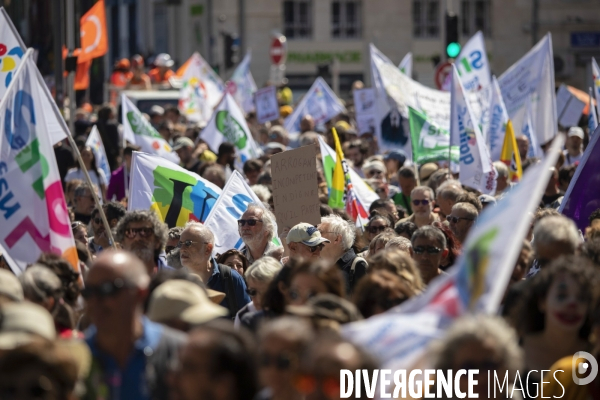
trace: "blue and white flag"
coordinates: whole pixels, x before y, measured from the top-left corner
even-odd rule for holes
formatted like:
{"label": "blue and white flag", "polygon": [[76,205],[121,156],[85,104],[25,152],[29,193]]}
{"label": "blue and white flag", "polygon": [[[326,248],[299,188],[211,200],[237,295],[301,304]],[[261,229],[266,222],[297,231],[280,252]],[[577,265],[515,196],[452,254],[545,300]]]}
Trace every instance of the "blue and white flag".
{"label": "blue and white flag", "polygon": [[499,86],[495,75],[492,79],[490,107],[489,108],[489,120],[485,127],[484,135],[490,150],[490,154],[492,161],[499,161],[506,131],[506,125],[509,119]]}
{"label": "blue and white flag", "polygon": [[529,100],[526,107],[526,112],[525,116],[521,130],[521,134],[527,137],[529,142],[529,146],[527,156],[527,158],[531,158],[535,157],[541,160],[544,156],[543,150],[539,144],[538,137],[536,133],[534,122],[535,120],[532,114],[532,107],[531,100]]}
{"label": "blue and white flag", "polygon": [[249,50],[240,64],[238,65],[226,86],[228,90],[246,114],[255,111],[254,101],[253,97],[255,92],[257,91],[257,87],[250,70],[251,57],[251,53]]}
{"label": "blue and white flag", "polygon": [[[238,171],[234,171],[225,186],[222,192],[211,210],[203,224],[215,234],[215,245],[213,251],[213,255],[221,254],[230,249],[241,249],[244,245],[238,231],[238,221],[247,209],[249,203],[254,203],[263,204],[246,182],[244,178]],[[280,245],[279,239],[276,237],[272,239],[275,244]],[[277,225],[273,231],[277,233]]]}
{"label": "blue and white flag", "polygon": [[494,195],[496,188],[496,172],[492,164],[488,149],[481,133],[478,121],[473,115],[470,105],[465,96],[465,92],[456,68],[453,65],[453,74],[451,79],[450,136],[451,146],[460,146],[460,169],[459,178],[461,183],[485,194]]}
{"label": "blue and white flag", "polygon": [[464,87],[468,91],[478,91],[491,84],[491,76],[490,67],[486,53],[484,37],[482,32],[478,31],[464,46],[454,64],[456,66]]}
{"label": "blue and white flag", "polygon": [[330,120],[339,114],[346,111],[346,109],[340,100],[323,79],[319,76],[315,81],[309,90],[295,109],[293,113],[286,118],[284,126],[289,133],[295,133],[300,132],[300,122],[304,116],[309,115],[313,118],[316,126],[321,125]]}
{"label": "blue and white flag", "polygon": [[94,125],[90,134],[86,142],[86,146],[89,146],[92,150],[94,154],[96,163],[96,167],[104,172],[107,181],[107,185],[110,182],[111,172],[102,140],[96,125]]}
{"label": "blue and white flag", "polygon": [[596,129],[598,125],[598,115],[596,114],[596,110],[593,103],[594,103],[593,94],[592,88],[589,88],[589,107],[588,122],[589,134],[592,135]]}
{"label": "blue and white flag", "polygon": [[412,52],[408,52],[404,57],[400,63],[398,67],[402,73],[403,72],[406,76],[412,77],[413,59],[413,57]]}

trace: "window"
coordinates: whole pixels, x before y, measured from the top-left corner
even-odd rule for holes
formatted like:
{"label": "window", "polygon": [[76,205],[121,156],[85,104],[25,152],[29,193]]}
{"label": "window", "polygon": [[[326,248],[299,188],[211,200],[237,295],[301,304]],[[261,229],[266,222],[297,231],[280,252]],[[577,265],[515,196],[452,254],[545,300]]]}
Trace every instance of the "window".
{"label": "window", "polygon": [[294,0],[292,1],[286,0],[283,5],[284,19],[284,35],[289,39],[295,39],[310,38],[312,35],[312,4],[311,0]]}
{"label": "window", "polygon": [[331,5],[331,21],[332,29],[331,34],[333,38],[361,38],[361,5],[360,1],[352,0],[344,0],[342,1],[333,1]]}
{"label": "window", "polygon": [[440,7],[439,0],[413,0],[413,36],[425,38],[434,38],[439,37],[440,27]]}
{"label": "window", "polygon": [[462,34],[465,36],[473,36],[480,29],[485,36],[490,36],[491,32],[491,0],[462,0],[461,5],[461,14],[460,16],[462,28]]}

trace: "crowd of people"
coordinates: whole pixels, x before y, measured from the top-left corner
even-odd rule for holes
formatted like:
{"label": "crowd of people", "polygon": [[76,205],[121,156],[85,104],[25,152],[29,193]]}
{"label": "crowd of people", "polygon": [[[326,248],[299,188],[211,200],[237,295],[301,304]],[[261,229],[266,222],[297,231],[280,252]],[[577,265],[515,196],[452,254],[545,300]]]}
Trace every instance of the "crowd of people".
{"label": "crowd of people", "polygon": [[[373,135],[357,135],[352,109],[319,127],[308,114],[302,118],[300,135],[292,135],[283,128],[283,118],[291,113],[291,98],[281,89],[281,118],[262,125],[251,112],[246,119],[264,156],[246,161],[241,172],[262,203],[251,203],[237,221],[243,248],[213,254],[218,233],[193,220],[182,227],[169,227],[151,210],[127,210],[127,191],[134,145],[122,146],[116,108],[108,103],[94,112],[76,110],[76,143],[92,182],[90,187],[66,142],[54,146],[80,261],[77,270],[58,255],[45,254],[17,277],[2,259],[0,274],[0,397],[20,399],[274,399],[340,399],[340,369],[372,371],[382,366],[378,359],[340,334],[343,325],[377,316],[423,293],[436,278],[447,273],[461,255],[461,248],[483,210],[495,206],[512,187],[505,163],[493,163],[498,172],[496,196],[483,195],[461,185],[456,176],[440,162],[414,166],[400,150],[381,154]],[[586,144],[589,134],[577,126],[568,130],[567,148],[556,165],[515,264],[501,307],[497,316],[466,316],[456,321],[443,337],[429,345],[425,362],[432,368],[448,370],[471,368],[503,374],[533,376],[526,387],[520,387],[523,397],[536,397],[545,375],[557,370],[568,399],[598,398],[599,380],[582,388],[571,383],[571,356],[581,350],[600,357],[600,298],[597,290],[600,265],[600,209],[592,214],[588,229],[583,233],[557,210]],[[321,224],[300,223],[278,235],[273,207],[270,165],[271,155],[300,146],[317,145],[320,135],[334,148],[332,128],[336,129],[349,165],[380,197],[370,205],[368,223],[359,229],[344,210],[330,208],[322,159],[317,159]],[[176,108],[155,105],[146,117],[180,157],[181,166],[222,188],[236,165],[236,147],[226,142],[214,150],[198,138],[202,127],[187,123]],[[167,54],[156,59],[157,70],[147,75],[143,72],[144,61],[135,57],[120,67],[133,70],[125,86],[147,86],[154,79],[165,79],[173,64]],[[85,142],[93,124],[98,127],[112,171],[109,178],[96,165],[94,153]],[[540,160],[528,158],[527,137],[517,138],[525,170]],[[544,396],[559,395],[562,388],[544,383]],[[482,378],[476,391],[485,399],[488,393]],[[100,214],[104,214],[111,230],[107,231]],[[103,200],[98,208],[93,193]]]}

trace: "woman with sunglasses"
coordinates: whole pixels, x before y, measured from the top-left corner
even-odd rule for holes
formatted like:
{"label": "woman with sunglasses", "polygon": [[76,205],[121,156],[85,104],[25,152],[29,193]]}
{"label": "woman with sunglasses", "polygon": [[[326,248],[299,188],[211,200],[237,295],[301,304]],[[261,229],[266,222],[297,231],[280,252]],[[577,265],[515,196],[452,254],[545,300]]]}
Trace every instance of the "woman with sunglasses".
{"label": "woman with sunglasses", "polygon": [[391,230],[393,227],[393,220],[387,211],[382,209],[378,209],[372,212],[369,220],[365,228],[365,234],[366,238],[369,243],[378,235],[389,229]]}
{"label": "woman with sunglasses", "polygon": [[291,317],[282,317],[264,324],[259,333],[259,377],[264,389],[258,394],[257,399],[264,400],[302,400],[303,398],[295,389],[293,383],[299,367],[299,359],[308,346],[314,339],[314,332],[309,322],[303,319]]}

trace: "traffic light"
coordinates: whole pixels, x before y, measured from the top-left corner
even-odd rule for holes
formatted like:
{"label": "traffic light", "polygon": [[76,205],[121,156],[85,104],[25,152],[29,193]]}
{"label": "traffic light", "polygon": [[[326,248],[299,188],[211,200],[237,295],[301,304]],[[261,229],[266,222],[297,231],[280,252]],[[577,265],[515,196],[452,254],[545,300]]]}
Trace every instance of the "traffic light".
{"label": "traffic light", "polygon": [[459,55],[461,48],[459,41],[458,28],[458,16],[455,14],[451,14],[446,11],[446,32],[445,36],[446,52],[447,58],[455,58]]}
{"label": "traffic light", "polygon": [[239,60],[239,39],[230,34],[224,34],[224,41],[225,71],[231,68],[237,64]]}

